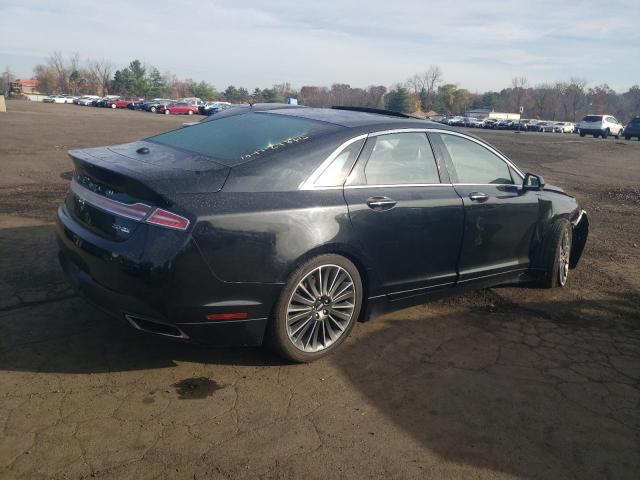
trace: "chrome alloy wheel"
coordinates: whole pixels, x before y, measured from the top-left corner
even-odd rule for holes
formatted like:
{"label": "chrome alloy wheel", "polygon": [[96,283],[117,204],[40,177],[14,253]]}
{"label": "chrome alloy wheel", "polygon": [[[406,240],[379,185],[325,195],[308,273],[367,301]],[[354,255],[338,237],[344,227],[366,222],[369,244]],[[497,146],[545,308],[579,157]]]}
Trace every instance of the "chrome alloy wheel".
{"label": "chrome alloy wheel", "polygon": [[287,335],[295,347],[305,352],[318,352],[328,347],[342,336],[352,320],[355,306],[356,291],[352,277],[344,268],[336,265],[323,265],[316,268],[306,275],[298,284],[289,300],[287,307]]}
{"label": "chrome alloy wheel", "polygon": [[560,285],[564,286],[566,283],[569,271],[570,255],[570,246],[571,246],[569,234],[569,230],[565,229],[564,233],[562,235],[561,243],[560,247],[558,265],[558,280]]}

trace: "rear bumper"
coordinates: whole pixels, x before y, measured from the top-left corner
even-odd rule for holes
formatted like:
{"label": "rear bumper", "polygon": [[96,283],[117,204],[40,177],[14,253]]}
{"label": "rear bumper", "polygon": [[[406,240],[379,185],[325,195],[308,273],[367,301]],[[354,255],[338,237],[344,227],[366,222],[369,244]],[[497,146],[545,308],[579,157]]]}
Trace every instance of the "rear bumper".
{"label": "rear bumper", "polygon": [[[68,214],[63,206],[58,210],[57,227],[57,237],[60,263],[75,290],[91,303],[120,320],[126,320],[137,329],[160,335],[193,342],[219,346],[238,345],[254,346],[262,343],[270,311],[279,294],[281,286],[272,284],[228,284],[213,277],[197,248],[186,248],[187,252],[171,258],[171,267],[159,279],[152,276],[158,265],[147,267],[148,259],[140,258],[133,266],[131,258],[122,258],[122,254],[109,248],[113,243],[95,236],[78,224]],[[247,312],[247,319],[206,321],[206,314],[233,312]],[[144,268],[151,269],[150,275],[145,274]]]}

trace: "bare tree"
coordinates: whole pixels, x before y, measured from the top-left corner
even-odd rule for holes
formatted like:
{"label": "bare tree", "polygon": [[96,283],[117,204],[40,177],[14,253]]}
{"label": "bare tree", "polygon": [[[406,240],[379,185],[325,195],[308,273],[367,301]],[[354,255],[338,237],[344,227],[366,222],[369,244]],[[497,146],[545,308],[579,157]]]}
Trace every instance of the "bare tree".
{"label": "bare tree", "polygon": [[515,105],[515,110],[519,111],[520,107],[523,106],[523,99],[525,95],[525,90],[528,85],[528,79],[524,75],[519,77],[514,77],[511,82],[514,95]]}
{"label": "bare tree", "polygon": [[425,73],[426,81],[425,87],[427,91],[427,95],[431,106],[433,104],[436,91],[443,79],[443,73],[438,65],[430,65]]}
{"label": "bare tree", "polygon": [[575,122],[578,110],[586,104],[586,92],[585,94],[586,81],[578,78],[571,78],[568,84],[565,84],[563,99],[563,104],[565,107],[565,112],[568,118],[570,116],[571,120]]}
{"label": "bare tree", "polygon": [[101,60],[90,60],[88,69],[92,77],[95,78],[96,84],[96,90],[99,95],[107,95],[113,66],[111,62],[102,58]]}

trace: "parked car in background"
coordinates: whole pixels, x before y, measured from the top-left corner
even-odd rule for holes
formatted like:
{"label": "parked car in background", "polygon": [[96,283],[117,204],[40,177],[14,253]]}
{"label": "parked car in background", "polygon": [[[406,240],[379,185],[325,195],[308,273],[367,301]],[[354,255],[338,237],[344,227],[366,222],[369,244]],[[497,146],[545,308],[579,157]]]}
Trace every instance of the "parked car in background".
{"label": "parked car in background", "polygon": [[207,102],[202,105],[199,105],[199,113],[203,115],[211,115],[230,108],[232,104],[228,102],[222,102],[216,101],[214,102]]}
{"label": "parked car in background", "polygon": [[553,122],[549,121],[540,121],[542,122],[538,122],[536,128],[538,132],[553,132],[554,124]]}
{"label": "parked car in background", "polygon": [[481,128],[483,124],[483,120],[473,117],[466,117],[465,124],[467,127],[472,128]]}
{"label": "parked car in background", "polygon": [[158,113],[169,114],[184,114],[191,115],[199,113],[199,109],[197,105],[190,104],[186,102],[177,102],[166,106],[162,106],[158,108]]}
{"label": "parked car in background", "polygon": [[515,122],[512,120],[504,119],[506,120],[501,120],[496,124],[496,128],[502,130],[509,130],[514,129]]}
{"label": "parked car in background", "polygon": [[640,117],[635,117],[625,126],[623,134],[625,139],[629,140],[633,137],[637,137],[640,142]]}
{"label": "parked car in background", "polygon": [[113,99],[108,101],[105,106],[109,108],[115,109],[118,108],[128,108],[129,104],[133,101],[137,101],[139,102],[143,99],[135,98],[116,98],[118,99]]}
{"label": "parked car in background", "polygon": [[156,113],[159,106],[165,106],[174,103],[175,101],[170,99],[154,98],[155,99],[148,100],[142,103],[140,109],[154,113]]}
{"label": "parked car in background", "polygon": [[614,117],[610,115],[586,115],[579,125],[579,132],[581,137],[588,135],[593,135],[594,138],[601,137],[605,140],[609,135],[613,135],[616,139],[620,138],[624,129],[623,125]]}
{"label": "parked car in background", "polygon": [[134,98],[136,99],[131,99],[127,105],[127,108],[133,110],[140,110],[143,103],[144,103],[144,99],[140,98]]}
{"label": "parked car in background", "polygon": [[44,104],[45,103],[56,103],[61,104],[68,103],[67,98],[67,96],[63,95],[48,95],[50,96],[46,97],[42,100]]}
{"label": "parked car in background", "polygon": [[484,123],[482,127],[482,128],[489,129],[495,129],[498,122],[498,120],[490,118],[486,119],[485,119]]}
{"label": "parked car in background", "polygon": [[116,95],[108,95],[96,101],[95,106],[100,107],[107,107],[108,103],[116,100],[120,98],[120,96]]}
{"label": "parked car in background", "polygon": [[558,187],[547,185],[540,176],[521,171],[511,160],[484,141],[440,124],[393,114],[261,104],[235,107],[194,125],[123,145],[69,151],[75,170],[66,199],[58,210],[56,230],[60,262],[72,284],[98,305],[139,330],[187,341],[249,345],[270,344],[283,356],[298,363],[315,360],[337,350],[360,320],[472,288],[535,281],[543,288],[565,287],[571,269],[577,266],[588,236],[588,217],[574,198]]}
{"label": "parked car in background", "polygon": [[553,132],[556,133],[573,133],[575,129],[575,125],[573,123],[569,122],[556,122],[553,127]]}
{"label": "parked car in background", "polygon": [[100,97],[96,95],[86,95],[84,96],[79,98],[76,102],[76,104],[83,106],[88,106],[92,105],[93,102],[98,100],[102,97]]}
{"label": "parked car in background", "polygon": [[440,123],[446,123],[447,119],[447,117],[443,115],[437,115],[430,117],[429,120]]}
{"label": "parked car in background", "polygon": [[447,122],[449,126],[465,126],[465,117],[461,116],[455,116],[450,118],[449,118]]}
{"label": "parked car in background", "polygon": [[530,119],[526,125],[526,130],[529,131],[537,131],[537,126],[540,121],[537,119]]}

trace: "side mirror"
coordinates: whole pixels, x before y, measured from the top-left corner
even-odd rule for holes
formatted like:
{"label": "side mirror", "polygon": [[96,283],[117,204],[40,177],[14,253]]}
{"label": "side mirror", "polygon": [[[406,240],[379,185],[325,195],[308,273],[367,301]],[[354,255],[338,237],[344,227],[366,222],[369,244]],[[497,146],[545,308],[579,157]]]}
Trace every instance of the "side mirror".
{"label": "side mirror", "polygon": [[526,173],[523,182],[523,190],[542,191],[545,185],[544,179],[540,176],[535,174],[530,173]]}

